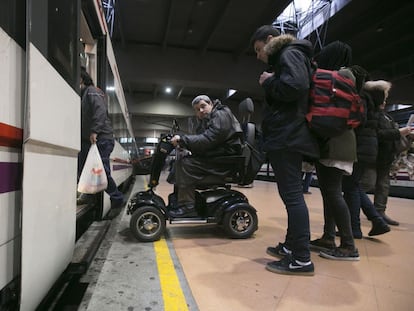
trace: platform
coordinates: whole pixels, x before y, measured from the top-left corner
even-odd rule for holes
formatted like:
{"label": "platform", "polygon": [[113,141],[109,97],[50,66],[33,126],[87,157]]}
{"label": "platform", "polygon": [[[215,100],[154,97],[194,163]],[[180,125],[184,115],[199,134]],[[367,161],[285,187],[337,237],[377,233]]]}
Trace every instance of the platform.
{"label": "platform", "polygon": [[[283,240],[287,221],[286,212],[277,192],[275,183],[255,180],[253,188],[235,188],[247,195],[252,205],[258,210],[259,228],[252,239],[240,240],[230,240],[216,225],[187,225],[167,224],[166,237],[154,243],[144,243],[136,241],[129,230],[129,215],[123,213],[116,219],[83,281],[89,284],[79,310],[97,311],[102,310],[132,310],[159,311],[170,310],[213,311],[330,310],[353,310],[376,311],[393,310],[406,311],[414,309],[414,273],[411,265],[414,254],[414,200],[389,197],[388,215],[401,222],[399,227],[391,226],[391,232],[374,238],[365,237],[355,241],[362,259],[358,262],[334,261],[319,257],[317,253],[311,253],[315,268],[315,277],[279,275],[265,270],[265,264],[275,259],[265,253],[266,248]],[[312,194],[304,196],[309,207],[312,239],[321,237],[323,225],[323,215],[321,195],[318,188],[310,187]],[[165,200],[173,188],[165,181],[165,176],[161,174],[161,181],[156,190]],[[132,194],[145,188],[147,176],[137,176]],[[370,231],[370,222],[361,216],[362,230],[365,235]]]}

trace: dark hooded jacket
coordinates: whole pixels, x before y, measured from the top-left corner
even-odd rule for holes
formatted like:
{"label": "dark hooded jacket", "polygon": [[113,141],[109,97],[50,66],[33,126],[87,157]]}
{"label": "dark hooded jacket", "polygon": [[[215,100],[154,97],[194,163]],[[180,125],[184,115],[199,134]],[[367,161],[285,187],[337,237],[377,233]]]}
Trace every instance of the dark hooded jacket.
{"label": "dark hooded jacket", "polygon": [[377,130],[378,126],[377,113],[375,113],[373,101],[370,95],[364,89],[360,93],[361,99],[364,101],[366,110],[366,120],[364,124],[356,128],[355,131],[357,143],[357,154],[358,162],[363,163],[366,165],[375,165],[376,163],[378,151],[378,147]]}
{"label": "dark hooded jacket", "polygon": [[376,81],[369,81],[365,83],[364,90],[370,95],[373,100],[375,111],[375,118],[377,122],[378,153],[377,158],[377,165],[390,165],[396,157],[396,144],[400,141],[401,135],[397,124],[390,115],[389,115],[379,107],[387,97],[391,87],[389,82],[382,80]]}
{"label": "dark hooded jacket", "polygon": [[262,128],[265,151],[281,150],[286,149],[292,151],[298,152],[309,158],[317,159],[319,155],[318,145],[315,139],[311,134],[305,119],[305,114],[308,110],[308,106],[311,66],[310,60],[312,57],[313,50],[310,42],[305,40],[296,40],[292,35],[282,35],[272,38],[264,47],[268,57],[268,62],[274,75],[263,82],[262,86],[265,91],[267,105],[265,109],[265,113],[262,124]]}
{"label": "dark hooded jacket", "polygon": [[206,121],[201,123],[201,127],[197,128],[197,134],[191,135],[185,135],[181,136],[180,145],[185,148],[191,151],[194,156],[205,157],[241,154],[241,144],[242,130],[240,124],[231,111],[227,106],[223,105],[217,99],[213,104],[213,108]]}

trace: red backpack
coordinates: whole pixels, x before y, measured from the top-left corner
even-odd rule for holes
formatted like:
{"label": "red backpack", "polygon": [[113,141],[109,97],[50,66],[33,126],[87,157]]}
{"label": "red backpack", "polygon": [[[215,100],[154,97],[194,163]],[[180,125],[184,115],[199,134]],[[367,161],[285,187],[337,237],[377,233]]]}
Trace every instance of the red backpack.
{"label": "red backpack", "polygon": [[321,137],[332,137],[341,135],[345,130],[358,127],[364,121],[365,117],[364,105],[355,87],[355,79],[351,79],[352,74],[350,70],[346,68],[335,71],[321,69],[317,68],[312,75],[312,80],[310,90],[310,95],[309,108],[306,117],[309,126],[314,133]]}

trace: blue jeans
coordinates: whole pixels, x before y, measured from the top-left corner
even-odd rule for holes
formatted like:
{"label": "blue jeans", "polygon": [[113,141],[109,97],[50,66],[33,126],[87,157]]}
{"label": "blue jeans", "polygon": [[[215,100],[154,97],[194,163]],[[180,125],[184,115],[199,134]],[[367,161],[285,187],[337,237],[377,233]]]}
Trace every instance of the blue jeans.
{"label": "blue jeans", "polygon": [[343,184],[344,198],[348,205],[350,211],[351,219],[351,223],[353,232],[361,232],[360,223],[360,208],[363,212],[370,221],[380,216],[369,198],[366,193],[362,188],[360,184],[362,177],[366,171],[366,169],[364,165],[360,163],[355,163],[353,168],[353,172],[351,176],[345,176],[343,180]]}
{"label": "blue jeans", "polygon": [[338,229],[341,239],[340,247],[351,249],[354,249],[355,247],[351,226],[350,212],[342,194],[342,185],[343,171],[334,167],[327,167],[318,162],[315,166],[319,185],[323,200],[324,218],[324,231],[323,238],[333,240],[335,239],[335,223]]}
{"label": "blue jeans", "polygon": [[299,153],[282,150],[268,152],[267,156],[275,174],[275,178],[277,183],[279,195],[284,203],[287,211],[288,225],[285,240],[286,247],[291,250],[294,258],[301,261],[310,261],[310,255],[309,245],[310,235],[310,229],[308,209],[303,196],[302,179],[302,162],[303,156]]}
{"label": "blue jeans", "polygon": [[[110,161],[110,155],[114,148],[114,141],[107,139],[97,140],[97,146],[102,159],[103,164],[106,174],[108,182],[108,185],[105,191],[110,197],[111,202],[116,202],[118,203],[123,201],[123,194],[118,189],[115,182],[111,176]],[[81,141],[81,150],[78,155],[78,180],[79,178],[86,160],[87,155],[91,144],[85,141]]]}

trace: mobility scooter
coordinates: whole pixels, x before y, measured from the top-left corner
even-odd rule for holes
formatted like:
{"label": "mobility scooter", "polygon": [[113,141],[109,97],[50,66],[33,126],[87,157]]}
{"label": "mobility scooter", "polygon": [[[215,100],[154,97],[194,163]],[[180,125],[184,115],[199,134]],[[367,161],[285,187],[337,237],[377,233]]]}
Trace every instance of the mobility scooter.
{"label": "mobility scooter", "polygon": [[[171,224],[215,224],[220,225],[229,237],[239,239],[249,238],[258,228],[258,220],[255,208],[250,205],[246,196],[238,191],[231,189],[231,184],[251,184],[257,172],[251,173],[250,159],[252,146],[246,143],[243,154],[239,156],[225,156],[213,159],[218,163],[232,167],[232,174],[220,184],[197,185],[195,206],[198,216],[175,218],[170,216],[169,211],[174,205],[176,201],[174,192],[169,195],[167,204],[154,190],[158,184],[161,172],[166,158],[174,148],[169,141],[174,135],[170,134],[161,138],[153,157],[148,190],[135,193],[127,206],[127,213],[131,215],[130,228],[137,240],[144,242],[151,242],[160,239],[166,228],[166,220]],[[253,137],[251,134],[245,137]],[[243,127],[248,129],[253,127]]]}

